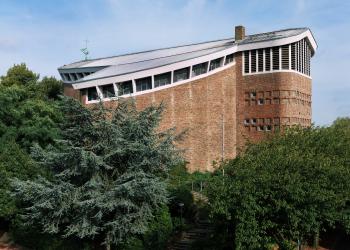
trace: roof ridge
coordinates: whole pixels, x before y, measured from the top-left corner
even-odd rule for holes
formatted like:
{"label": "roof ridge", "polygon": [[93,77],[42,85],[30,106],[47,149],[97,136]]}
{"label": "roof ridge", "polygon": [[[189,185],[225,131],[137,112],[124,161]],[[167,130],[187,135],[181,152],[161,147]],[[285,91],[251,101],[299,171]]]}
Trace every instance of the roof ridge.
{"label": "roof ridge", "polygon": [[[144,51],[134,52],[123,54],[113,56],[94,58],[95,59],[82,60],[71,63],[72,64],[76,63],[89,62],[97,61],[97,60],[113,58],[139,54],[152,52],[154,51],[158,51],[162,50],[171,49],[177,48],[190,46],[203,44],[208,43],[223,41],[228,40],[234,40],[234,38],[232,37],[230,38],[226,38],[208,41],[195,43],[182,45],[167,47],[156,49],[146,50]],[[68,65],[62,65],[64,66],[58,67],[60,68]],[[69,65],[71,64],[67,64]]]}
{"label": "roof ridge", "polygon": [[259,33],[248,35],[247,36],[263,35],[268,34],[279,32],[287,31],[292,30],[297,30],[310,29],[307,27],[300,27],[298,28],[290,28],[277,30],[268,32]]}

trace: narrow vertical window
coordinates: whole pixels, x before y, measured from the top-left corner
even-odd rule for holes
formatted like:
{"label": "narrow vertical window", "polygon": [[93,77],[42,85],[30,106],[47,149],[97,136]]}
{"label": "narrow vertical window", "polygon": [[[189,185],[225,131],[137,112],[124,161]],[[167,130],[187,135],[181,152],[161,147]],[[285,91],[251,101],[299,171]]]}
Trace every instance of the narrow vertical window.
{"label": "narrow vertical window", "polygon": [[257,71],[256,62],[256,52],[257,52],[256,50],[252,50],[251,53],[251,73],[255,73]]}
{"label": "narrow vertical window", "polygon": [[296,69],[296,43],[292,43],[294,44],[291,44],[291,69],[294,70]]}
{"label": "narrow vertical window", "polygon": [[279,53],[279,47],[274,47],[272,48],[273,52],[273,70],[277,70],[281,69],[279,67],[280,64],[279,59],[280,58]]}
{"label": "narrow vertical window", "polygon": [[271,69],[271,52],[270,48],[266,48],[268,49],[265,49],[265,71],[270,71]]}
{"label": "narrow vertical window", "polygon": [[244,54],[244,73],[249,73],[249,63],[250,65],[249,56],[249,51],[245,51]]}
{"label": "narrow vertical window", "polygon": [[263,65],[264,67],[263,62],[263,49],[259,49],[258,52],[258,72],[263,72],[264,70]]}
{"label": "narrow vertical window", "polygon": [[284,69],[288,70],[289,68],[289,45],[285,45],[283,46],[282,47],[282,69]]}

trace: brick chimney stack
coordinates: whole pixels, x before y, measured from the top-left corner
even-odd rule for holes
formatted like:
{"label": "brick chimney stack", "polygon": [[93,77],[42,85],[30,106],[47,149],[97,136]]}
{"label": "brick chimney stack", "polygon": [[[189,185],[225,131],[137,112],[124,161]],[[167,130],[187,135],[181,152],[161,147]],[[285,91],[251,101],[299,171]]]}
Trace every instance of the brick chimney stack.
{"label": "brick chimney stack", "polygon": [[245,27],[241,25],[240,26],[236,26],[235,29],[235,41],[239,41],[244,39],[245,37]]}

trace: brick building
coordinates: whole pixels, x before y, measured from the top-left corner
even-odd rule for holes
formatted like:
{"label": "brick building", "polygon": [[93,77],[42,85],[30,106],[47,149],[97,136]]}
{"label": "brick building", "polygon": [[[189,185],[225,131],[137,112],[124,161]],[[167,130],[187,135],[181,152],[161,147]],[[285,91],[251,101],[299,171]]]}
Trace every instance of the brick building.
{"label": "brick building", "polygon": [[204,171],[213,169],[213,161],[234,157],[247,140],[254,142],[262,139],[273,131],[291,125],[311,126],[311,91],[310,60],[317,48],[316,42],[309,28],[289,29],[251,35],[245,35],[245,28],[239,25],[235,30],[235,38],[220,40],[104,58],[82,61],[63,66],[58,69],[65,86],[65,94],[76,98],[86,105],[95,103],[102,99],[107,105],[116,105],[113,101],[121,97],[133,97],[138,107],[142,108],[152,104],[165,103],[166,109],[161,125],[162,129],[175,127],[180,131],[188,128],[187,138],[179,145],[186,150],[185,156],[190,171],[200,170]]}

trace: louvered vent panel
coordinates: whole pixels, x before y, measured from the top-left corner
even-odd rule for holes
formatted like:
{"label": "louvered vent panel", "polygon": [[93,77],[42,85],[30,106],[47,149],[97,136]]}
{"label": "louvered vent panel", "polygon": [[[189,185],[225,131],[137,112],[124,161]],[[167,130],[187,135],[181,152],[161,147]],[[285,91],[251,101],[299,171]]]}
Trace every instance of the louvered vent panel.
{"label": "louvered vent panel", "polygon": [[291,69],[294,70],[296,69],[296,43],[292,43],[294,44],[291,44]]}
{"label": "louvered vent panel", "polygon": [[259,72],[263,72],[264,71],[264,67],[263,54],[263,49],[259,49],[258,52],[258,70]]}
{"label": "louvered vent panel", "polygon": [[289,68],[289,45],[285,45],[281,47],[282,53],[282,69],[288,70]]}
{"label": "louvered vent panel", "polygon": [[257,71],[256,58],[256,50],[252,50],[251,53],[251,73],[255,73]]}
{"label": "louvered vent panel", "polygon": [[281,69],[279,67],[279,47],[274,47],[272,48],[273,54],[273,70],[277,70]]}
{"label": "louvered vent panel", "polygon": [[245,73],[249,73],[249,63],[250,65],[249,56],[249,51],[245,51],[244,54],[244,71]]}
{"label": "louvered vent panel", "polygon": [[265,71],[270,71],[271,69],[271,50],[272,49],[268,48],[266,49],[265,50]]}

